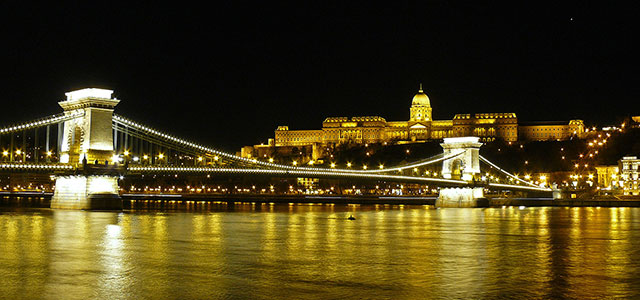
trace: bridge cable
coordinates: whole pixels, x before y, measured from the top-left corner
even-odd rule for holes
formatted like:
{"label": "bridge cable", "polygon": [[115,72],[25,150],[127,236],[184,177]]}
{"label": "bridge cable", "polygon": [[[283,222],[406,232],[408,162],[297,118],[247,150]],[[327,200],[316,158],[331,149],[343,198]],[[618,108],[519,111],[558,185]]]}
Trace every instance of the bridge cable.
{"label": "bridge cable", "polygon": [[22,130],[33,129],[50,125],[56,124],[78,118],[84,116],[84,111],[77,111],[69,114],[63,113],[48,116],[37,119],[32,121],[21,123],[11,126],[0,128],[0,134],[22,131]]}
{"label": "bridge cable", "polygon": [[516,180],[525,184],[531,186],[538,188],[540,188],[540,187],[536,185],[521,179],[513,175],[494,164],[485,158],[483,156],[479,155],[480,161],[481,161],[496,169],[509,177],[516,179]]}

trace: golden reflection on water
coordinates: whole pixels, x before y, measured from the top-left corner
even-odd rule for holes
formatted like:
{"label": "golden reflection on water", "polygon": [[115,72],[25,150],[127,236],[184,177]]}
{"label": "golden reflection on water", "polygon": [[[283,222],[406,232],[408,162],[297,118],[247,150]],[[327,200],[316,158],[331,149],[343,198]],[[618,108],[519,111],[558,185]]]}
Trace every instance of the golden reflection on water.
{"label": "golden reflection on water", "polygon": [[[0,279],[0,295],[7,298],[124,299],[155,298],[249,298],[253,299],[302,298],[322,299],[337,298],[447,299],[550,298],[596,299],[606,297],[637,298],[640,293],[640,208],[536,208],[436,209],[424,206],[358,205],[275,205],[246,203],[228,207],[214,204],[198,206],[198,212],[168,211],[90,212],[40,209],[0,212]],[[358,219],[353,222],[345,219],[352,214]]]}

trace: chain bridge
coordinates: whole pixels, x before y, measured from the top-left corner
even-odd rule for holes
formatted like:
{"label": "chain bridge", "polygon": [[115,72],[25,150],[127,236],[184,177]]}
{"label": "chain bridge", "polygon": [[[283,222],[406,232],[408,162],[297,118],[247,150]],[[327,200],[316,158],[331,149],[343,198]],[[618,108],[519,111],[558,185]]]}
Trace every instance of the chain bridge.
{"label": "chain bridge", "polygon": [[[104,89],[89,88],[66,93],[66,99],[59,102],[62,113],[33,120],[0,127],[0,146],[2,150],[0,164],[0,174],[11,176],[18,174],[48,174],[55,182],[55,190],[52,199],[52,208],[84,209],[117,209],[122,207],[120,181],[129,176],[154,176],[168,174],[188,174],[192,176],[217,176],[319,178],[326,179],[425,184],[440,189],[436,205],[446,207],[477,206],[477,199],[482,199],[484,190],[518,191],[551,193],[552,189],[523,180],[484,158],[479,153],[481,144],[478,137],[445,138],[442,144],[443,152],[431,157],[380,169],[360,170],[349,168],[298,166],[242,157],[205,145],[199,144],[158,129],[150,127],[120,115],[114,114],[114,109],[120,101],[112,97],[113,91]],[[439,176],[427,176],[415,171],[428,166],[440,166]],[[6,185],[0,189],[11,191],[13,187]],[[487,176],[489,171],[497,176]]]}

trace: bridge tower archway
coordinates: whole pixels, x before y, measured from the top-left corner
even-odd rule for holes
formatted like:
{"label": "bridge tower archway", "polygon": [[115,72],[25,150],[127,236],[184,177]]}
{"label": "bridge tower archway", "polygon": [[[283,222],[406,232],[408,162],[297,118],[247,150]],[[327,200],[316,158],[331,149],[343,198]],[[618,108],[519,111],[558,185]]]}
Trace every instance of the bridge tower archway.
{"label": "bridge tower archway", "polygon": [[462,178],[462,172],[464,168],[464,164],[462,160],[458,158],[453,160],[451,166],[451,175],[450,179],[454,179],[459,180]]}
{"label": "bridge tower archway", "polygon": [[460,155],[452,157],[443,161],[442,170],[442,176],[445,178],[450,179],[458,177],[459,178],[466,181],[472,181],[475,175],[480,174],[479,150],[482,145],[479,141],[480,137],[454,137],[452,138],[444,138],[444,142],[440,144],[442,145],[445,156],[457,153],[461,153]]}
{"label": "bridge tower archway", "polygon": [[79,112],[83,114],[82,117],[69,120],[64,122],[62,141],[60,149],[61,154],[60,158],[60,162],[65,163],[81,163],[85,155],[88,161],[98,160],[102,161],[111,159],[114,153],[113,141],[112,120],[114,108],[121,101],[111,97],[113,92],[112,90],[93,88],[87,88],[66,93],[66,100],[58,102],[66,115],[74,114]]}

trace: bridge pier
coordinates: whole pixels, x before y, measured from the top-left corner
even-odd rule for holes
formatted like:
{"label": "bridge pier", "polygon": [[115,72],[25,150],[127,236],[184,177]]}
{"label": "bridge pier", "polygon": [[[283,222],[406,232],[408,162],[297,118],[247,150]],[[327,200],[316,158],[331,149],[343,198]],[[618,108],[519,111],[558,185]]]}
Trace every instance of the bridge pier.
{"label": "bridge pier", "polygon": [[438,197],[435,203],[435,207],[450,207],[457,208],[480,207],[488,207],[488,200],[484,197],[483,192],[483,188],[479,187],[474,188],[447,188],[441,189]]}
{"label": "bridge pier", "polygon": [[[456,137],[454,138],[445,138],[442,145],[445,155],[457,152],[461,152],[461,154],[443,161],[442,172],[443,177],[449,179],[461,179],[471,183],[480,172],[479,161],[479,148],[483,144],[479,142],[479,137]],[[464,187],[462,188],[445,188],[441,189],[435,204],[436,207],[455,207],[459,208],[466,207],[484,207],[488,206],[488,200],[483,196],[483,187]]]}
{"label": "bridge pier", "polygon": [[58,209],[72,209],[95,210],[122,210],[122,201],[118,192],[118,177],[110,175],[72,175],[70,176],[63,176],[56,178],[56,184],[54,193],[51,203],[51,208]]}

